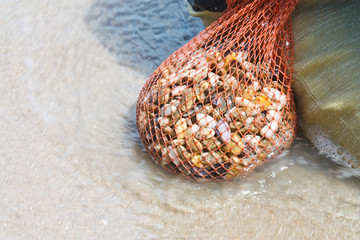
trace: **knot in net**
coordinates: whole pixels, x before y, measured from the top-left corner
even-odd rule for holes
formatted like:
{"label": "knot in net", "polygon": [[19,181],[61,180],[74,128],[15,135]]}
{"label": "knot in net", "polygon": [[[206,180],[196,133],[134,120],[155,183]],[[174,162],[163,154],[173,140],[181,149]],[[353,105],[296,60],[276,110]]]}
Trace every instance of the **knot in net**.
{"label": "knot in net", "polygon": [[227,0],[229,7],[219,19],[166,59],[148,79],[139,95],[136,109],[138,130],[144,146],[155,162],[172,173],[185,178],[201,181],[231,179],[240,174],[246,173],[275,157],[290,146],[295,136],[296,117],[291,85],[293,52],[290,14],[294,9],[297,1],[293,0],[263,1],[265,0],[241,1]]}

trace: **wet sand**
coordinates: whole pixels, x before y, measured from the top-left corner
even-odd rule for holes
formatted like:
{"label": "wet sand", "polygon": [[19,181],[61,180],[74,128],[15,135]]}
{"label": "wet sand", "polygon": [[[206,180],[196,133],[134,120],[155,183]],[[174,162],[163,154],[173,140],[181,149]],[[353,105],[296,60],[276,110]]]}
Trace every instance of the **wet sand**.
{"label": "wet sand", "polygon": [[360,233],[360,179],[347,174],[348,170],[317,154],[306,139],[299,137],[293,146],[278,158],[250,175],[228,183],[200,184],[182,180],[168,174],[153,164],[141,145],[135,123],[135,105],[138,93],[149,75],[161,61],[203,29],[200,20],[189,16],[184,2],[173,0],[166,4],[156,1],[105,0],[82,3],[75,1],[36,1],[4,0],[0,3],[0,97],[0,165],[2,170],[0,174],[0,239],[294,239],[356,239]]}

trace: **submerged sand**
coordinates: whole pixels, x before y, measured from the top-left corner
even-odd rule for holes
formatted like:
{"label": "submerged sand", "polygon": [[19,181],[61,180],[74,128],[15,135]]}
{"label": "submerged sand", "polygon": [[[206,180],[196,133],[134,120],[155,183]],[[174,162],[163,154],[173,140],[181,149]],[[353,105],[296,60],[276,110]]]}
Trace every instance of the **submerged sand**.
{"label": "submerged sand", "polygon": [[172,0],[167,3],[141,0],[53,1],[36,1],[4,0],[0,2],[0,130],[0,239],[9,239],[357,239],[360,233],[360,179],[347,174],[348,170],[317,154],[305,139],[299,137],[293,146],[274,161],[246,177],[227,183],[199,184],[181,180],[154,166],[142,147],[135,126],[135,106],[137,95],[148,76],[161,61],[202,29],[201,22],[189,16],[184,2]]}

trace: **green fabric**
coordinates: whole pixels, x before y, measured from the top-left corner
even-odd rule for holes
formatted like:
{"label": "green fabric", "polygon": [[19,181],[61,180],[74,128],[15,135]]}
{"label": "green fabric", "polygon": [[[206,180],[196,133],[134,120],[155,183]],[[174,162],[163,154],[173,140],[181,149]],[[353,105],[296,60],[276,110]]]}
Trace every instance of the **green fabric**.
{"label": "green fabric", "polygon": [[[294,64],[293,89],[296,97],[297,109],[303,126],[318,126],[329,136],[332,141],[343,147],[353,155],[359,162],[352,165],[358,167],[360,160],[360,56],[360,0],[301,0],[292,15],[294,42]],[[203,18],[208,14],[202,13],[199,17]]]}
{"label": "green fabric", "polygon": [[297,6],[292,16],[294,41],[294,73],[293,89],[296,97],[299,116],[305,125],[316,125],[321,127],[331,140],[347,149],[355,158],[360,159],[360,32],[360,1],[356,0],[350,1],[308,0],[303,0]]}

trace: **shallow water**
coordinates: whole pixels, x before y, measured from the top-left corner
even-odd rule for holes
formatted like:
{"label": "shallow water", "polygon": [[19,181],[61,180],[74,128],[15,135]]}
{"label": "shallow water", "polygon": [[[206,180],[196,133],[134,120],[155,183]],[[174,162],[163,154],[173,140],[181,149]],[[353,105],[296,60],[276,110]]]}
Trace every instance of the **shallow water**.
{"label": "shallow water", "polygon": [[[1,142],[5,147],[0,150],[4,172],[0,182],[5,190],[0,205],[2,213],[0,233],[5,239],[21,237],[28,239],[38,238],[115,239],[353,239],[360,235],[360,179],[350,173],[347,168],[336,164],[317,153],[305,138],[298,137],[292,147],[275,160],[248,175],[226,183],[201,184],[183,180],[169,174],[152,163],[141,144],[135,123],[135,105],[138,93],[152,71],[169,55],[203,29],[201,21],[188,15],[185,2],[173,0],[165,2],[145,0],[98,0],[87,3],[72,1],[28,1],[5,0],[0,5],[0,29],[7,29],[0,42],[4,48],[0,71],[0,93],[3,99],[1,103]],[[37,203],[43,199],[32,197],[34,192],[51,199],[45,192],[52,190],[62,193],[65,200],[45,208]],[[24,189],[18,192],[6,187],[15,174],[21,180],[12,180],[13,189]],[[85,189],[96,194],[87,194],[86,200],[77,195]],[[30,166],[31,171],[19,171],[23,166]],[[24,204],[30,208],[29,212],[21,208]],[[36,219],[37,224],[28,224]],[[74,179],[79,172],[83,175]],[[89,182],[84,188],[84,181]]]}

